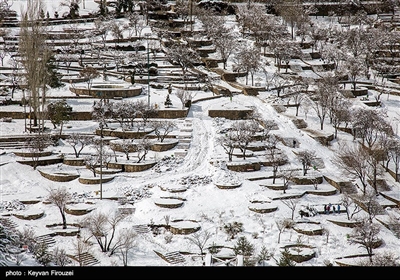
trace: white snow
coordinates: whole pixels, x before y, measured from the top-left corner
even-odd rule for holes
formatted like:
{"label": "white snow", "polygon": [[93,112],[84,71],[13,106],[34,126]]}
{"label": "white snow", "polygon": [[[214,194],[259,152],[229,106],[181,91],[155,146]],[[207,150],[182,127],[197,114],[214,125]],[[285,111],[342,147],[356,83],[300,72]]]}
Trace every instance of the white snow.
{"label": "white snow", "polygon": [[[366,254],[366,250],[350,244],[346,238],[352,229],[334,224],[328,220],[348,221],[345,213],[319,214],[315,216],[300,218],[298,211],[301,207],[311,206],[321,211],[325,203],[338,204],[342,195],[338,192],[329,196],[307,193],[314,190],[313,185],[303,186],[291,183],[285,194],[280,190],[269,189],[265,184],[272,185],[272,179],[248,180],[252,177],[271,176],[271,167],[262,167],[260,171],[246,172],[235,172],[227,169],[228,157],[220,145],[215,141],[219,130],[230,125],[233,121],[220,118],[214,119],[208,116],[208,109],[221,109],[255,108],[265,120],[273,120],[279,128],[270,132],[283,139],[296,139],[299,144],[296,148],[279,143],[279,148],[290,158],[286,168],[302,168],[293,151],[312,150],[324,162],[321,169],[308,171],[312,176],[318,174],[348,180],[331,161],[341,142],[353,143],[353,136],[339,130],[337,140],[332,141],[330,146],[323,146],[316,141],[304,130],[296,128],[292,121],[295,116],[295,109],[290,107],[284,113],[278,113],[273,107],[272,100],[278,100],[275,92],[265,91],[256,96],[237,94],[231,100],[227,97],[195,102],[214,95],[209,92],[197,91],[187,118],[175,120],[181,135],[189,136],[190,142],[187,149],[177,147],[165,152],[150,152],[146,161],[157,161],[156,167],[140,172],[122,172],[112,175],[114,180],[102,184],[102,199],[100,199],[100,184],[82,184],[77,180],[57,183],[47,179],[31,167],[17,162],[20,158],[14,155],[12,150],[4,149],[0,155],[0,214],[16,223],[19,229],[30,228],[39,236],[52,231],[46,225],[59,224],[62,220],[58,208],[54,205],[45,203],[49,188],[64,187],[72,194],[76,203],[71,208],[96,208],[91,212],[100,211],[108,215],[120,207],[120,201],[111,198],[129,197],[135,209],[120,225],[119,229],[148,224],[167,224],[167,219],[173,224],[183,228],[199,224],[201,228],[199,232],[210,232],[211,236],[205,247],[215,244],[230,248],[235,246],[237,238],[231,240],[223,230],[224,225],[235,222],[243,223],[244,231],[237,235],[246,237],[255,248],[256,256],[264,245],[278,260],[285,245],[295,244],[299,240],[315,249],[316,257],[296,266],[325,266],[327,260],[336,266],[335,259],[358,254]],[[185,262],[173,265],[160,258],[154,251],[164,253],[182,251],[198,254],[200,250],[183,235],[175,234],[168,243],[166,237],[169,232],[161,230],[160,234],[144,233],[138,235],[136,246],[129,253],[128,266],[203,266],[203,259],[185,257]],[[301,193],[300,201],[294,215],[294,221],[312,221],[329,232],[329,237],[318,235],[311,236],[300,234],[292,229],[282,231],[279,244],[277,222],[282,219],[291,217],[291,210],[279,198]],[[76,99],[67,86],[50,91],[49,96],[65,96],[76,111],[90,111],[93,99]],[[383,107],[394,130],[398,134],[400,97],[391,95],[387,98],[382,97]],[[374,249],[374,253],[392,252],[399,259],[400,240],[389,230],[383,226],[379,235],[384,241],[384,246]],[[93,173],[84,167],[73,167],[59,164],[37,168],[50,173],[80,174],[82,178],[93,178]],[[101,251],[94,240],[91,253],[99,262],[96,266],[123,266],[119,254],[109,255]],[[99,125],[94,121],[70,121],[64,129],[64,133],[81,132],[92,133]],[[24,134],[24,120],[13,119],[11,123],[0,122],[0,136]],[[55,236],[56,246],[72,254],[77,236]],[[319,120],[312,110],[306,113],[301,108],[298,117],[306,121],[310,130],[320,131]],[[151,89],[151,102],[163,108],[167,89]],[[65,141],[60,140],[59,145],[51,148],[53,153],[73,156],[72,147]],[[391,187],[390,196],[400,198],[400,185],[386,172],[383,177]],[[28,214],[44,212],[44,216],[36,220],[18,219],[12,215],[14,211]],[[183,201],[183,206],[178,208],[164,208],[154,204],[160,201],[167,204]],[[81,216],[66,214],[68,224],[79,223],[87,214]],[[46,1],[50,14],[59,9],[58,1]],[[325,179],[315,192],[334,189]],[[268,209],[276,207],[277,211],[261,214],[252,211],[248,208]],[[23,107],[15,105],[1,106],[0,110],[22,111]],[[97,4],[92,1],[86,1],[86,13],[96,8]],[[386,210],[400,218],[399,208],[394,205]],[[333,133],[333,127],[326,120],[323,133]],[[215,184],[241,185],[231,189],[220,189]],[[173,108],[182,108],[179,99],[172,95]],[[250,161],[263,157],[263,153],[256,153],[253,157],[246,158]],[[22,265],[38,265],[29,257]],[[18,201],[40,200],[35,204],[22,204]],[[316,225],[302,223],[302,227],[313,230]],[[277,266],[273,258],[263,264],[269,266]],[[14,9],[25,2],[14,0]],[[240,163],[242,159],[234,157],[232,164]],[[89,154],[93,151],[88,147],[81,153]],[[312,249],[304,248],[301,252],[309,254]],[[55,134],[59,130],[46,123]],[[362,217],[367,214],[362,210],[356,217]],[[147,100],[147,95],[132,98]],[[95,83],[104,83],[100,77]],[[354,106],[361,106],[357,99]],[[124,154],[119,154],[123,163]],[[121,81],[110,79],[110,83]],[[276,186],[282,182],[277,178]],[[239,82],[244,82],[244,78],[239,78]],[[21,92],[16,92],[17,99]],[[135,159],[135,152],[130,156]]]}

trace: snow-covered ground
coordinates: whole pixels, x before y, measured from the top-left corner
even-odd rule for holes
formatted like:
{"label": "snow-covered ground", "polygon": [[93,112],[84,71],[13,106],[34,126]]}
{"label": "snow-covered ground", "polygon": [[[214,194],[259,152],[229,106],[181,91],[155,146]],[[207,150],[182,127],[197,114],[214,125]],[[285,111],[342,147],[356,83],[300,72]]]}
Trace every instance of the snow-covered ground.
{"label": "snow-covered ground", "polygon": [[[274,91],[260,92],[259,96],[234,95],[232,99],[225,97],[197,102],[196,100],[213,96],[210,92],[195,92],[194,101],[186,118],[175,120],[178,126],[176,133],[181,136],[189,134],[190,144],[188,149],[176,148],[163,152],[150,152],[148,159],[157,161],[157,167],[141,172],[127,172],[117,173],[112,181],[102,184],[102,199],[100,199],[100,184],[88,185],[80,183],[78,179],[68,182],[56,183],[43,177],[37,170],[43,170],[51,173],[62,172],[75,172],[83,176],[90,176],[90,171],[80,167],[73,168],[60,164],[34,169],[16,161],[22,159],[15,155],[12,150],[3,150],[0,154],[0,213],[14,222],[20,230],[30,227],[38,236],[52,233],[52,228],[46,226],[61,223],[61,216],[56,206],[46,203],[49,188],[66,187],[80,207],[87,205],[94,208],[91,213],[81,216],[66,214],[67,224],[79,224],[85,216],[98,211],[109,216],[121,206],[120,202],[108,198],[128,196],[133,198],[134,213],[127,216],[119,226],[118,230],[149,224],[166,224],[170,221],[195,221],[201,228],[200,233],[210,232],[211,236],[205,246],[217,245],[233,249],[238,239],[230,239],[223,229],[224,224],[238,222],[243,223],[244,231],[238,234],[247,238],[255,248],[255,256],[264,247],[275,256],[262,264],[275,267],[285,245],[302,243],[311,247],[317,256],[296,266],[326,266],[328,262],[337,266],[335,259],[366,253],[365,249],[350,244],[347,237],[352,228],[339,226],[330,221],[348,221],[345,213],[320,214],[310,217],[300,217],[298,209],[309,206],[320,209],[326,204],[337,205],[343,195],[339,193],[327,196],[304,194],[301,198],[294,214],[294,220],[298,222],[313,221],[330,234],[307,236],[292,229],[278,230],[277,223],[285,218],[291,218],[291,209],[279,198],[290,195],[300,194],[315,189],[311,184],[306,186],[291,184],[285,194],[281,191],[272,190],[262,185],[272,184],[272,179],[248,180],[252,178],[269,176],[273,173],[271,167],[262,167],[260,171],[246,172],[234,172],[227,169],[228,158],[223,149],[216,141],[221,128],[229,127],[232,121],[221,118],[211,118],[208,114],[209,108],[253,108],[266,120],[274,121],[279,128],[270,132],[283,139],[296,139],[298,145],[294,147],[279,142],[278,147],[288,156],[289,162],[285,168],[302,168],[294,153],[301,150],[315,151],[317,157],[323,161],[322,167],[308,172],[312,175],[318,174],[347,179],[331,161],[339,147],[339,143],[353,142],[353,136],[339,130],[337,139],[328,146],[321,145],[303,130],[296,127],[291,120],[295,117],[295,110],[292,106],[280,114],[272,106],[280,103]],[[128,266],[202,266],[204,260],[190,256],[200,253],[199,248],[184,235],[172,234],[162,229],[157,236],[151,232],[138,234],[134,248],[129,253]],[[400,96],[383,96],[380,110],[384,110],[394,130],[398,135]],[[379,236],[385,241],[381,247],[374,249],[374,253],[392,252],[399,259],[400,240],[389,230],[382,226]],[[122,266],[121,255],[103,253],[93,238],[91,253],[100,262],[93,266]],[[0,122],[0,136],[24,134],[24,120],[13,119],[11,123]],[[81,132],[92,133],[99,125],[94,121],[70,121],[64,133]],[[77,236],[55,236],[55,247],[65,250],[72,255],[77,245]],[[320,131],[319,119],[312,110],[305,112],[301,107],[298,118],[304,119],[311,130]],[[164,254],[177,251],[190,253],[182,263],[170,264],[157,255],[154,251]],[[179,208],[162,208],[155,204],[165,197],[177,198],[185,203]],[[76,111],[90,111],[93,100],[71,99],[70,103]],[[270,213],[260,214],[249,210],[254,202],[260,202],[278,209]],[[151,102],[162,106],[167,93],[167,89],[151,90]],[[71,146],[61,139],[59,145],[49,148],[55,154],[72,154]],[[383,177],[391,187],[394,195],[400,196],[400,186],[386,172]],[[67,84],[64,88],[50,91],[49,96],[72,96]],[[15,217],[14,214],[27,214],[45,213],[40,219],[26,220]],[[221,189],[217,187],[218,183],[240,183],[240,187],[232,189]],[[332,186],[325,181],[317,187],[321,191],[333,190]],[[33,259],[27,254],[27,258],[21,266],[37,266]],[[399,217],[398,207],[387,207],[387,212]],[[172,95],[173,108],[182,108],[179,99]],[[334,133],[333,127],[326,121],[323,133]],[[34,204],[22,204],[18,202],[28,200],[39,200]],[[173,193],[167,190],[183,188],[184,192]],[[132,100],[143,99],[147,102],[147,95],[132,98]],[[266,157],[262,152],[255,152],[258,158]],[[54,11],[56,1],[48,1]],[[357,98],[353,106],[363,106]],[[362,217],[367,214],[362,210],[356,217]],[[82,151],[90,154],[92,149],[88,147]],[[12,106],[0,107],[0,110],[9,110]],[[93,1],[86,1],[87,7],[91,7]],[[24,1],[14,0],[14,6]],[[17,111],[24,108],[15,106]],[[235,156],[233,161],[240,162]],[[226,250],[230,255],[233,250]],[[101,79],[94,81],[101,83]],[[13,265],[12,260],[7,263]]]}

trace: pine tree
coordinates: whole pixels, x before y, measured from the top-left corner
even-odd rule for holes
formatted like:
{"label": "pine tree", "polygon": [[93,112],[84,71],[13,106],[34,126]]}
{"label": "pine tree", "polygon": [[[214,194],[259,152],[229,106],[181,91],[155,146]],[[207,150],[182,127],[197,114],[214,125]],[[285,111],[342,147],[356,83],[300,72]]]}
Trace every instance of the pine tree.
{"label": "pine tree", "polygon": [[254,252],[255,249],[253,244],[252,244],[248,241],[246,237],[243,236],[239,238],[236,244],[233,249],[236,255],[251,256]]}
{"label": "pine tree", "polygon": [[62,83],[60,78],[61,76],[61,74],[57,72],[57,67],[55,64],[55,59],[53,54],[48,60],[46,63],[46,71],[47,79],[46,83],[52,88],[58,88],[64,85],[64,83]]}
{"label": "pine tree", "polygon": [[279,260],[277,261],[276,261],[278,266],[295,266],[295,262],[290,258],[290,256],[289,252],[287,248],[285,248]]}
{"label": "pine tree", "polygon": [[172,103],[170,99],[170,95],[168,94],[164,103],[164,104],[168,109],[171,105],[172,107]]}

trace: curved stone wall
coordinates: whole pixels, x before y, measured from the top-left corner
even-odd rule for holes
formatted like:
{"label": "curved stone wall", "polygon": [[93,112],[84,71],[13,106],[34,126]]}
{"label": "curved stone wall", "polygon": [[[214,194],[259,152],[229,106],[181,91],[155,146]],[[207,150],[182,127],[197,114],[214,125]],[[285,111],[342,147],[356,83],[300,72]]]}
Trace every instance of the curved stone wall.
{"label": "curved stone wall", "polygon": [[112,85],[105,85],[102,87],[94,85],[90,90],[87,88],[78,88],[70,87],[69,90],[77,95],[86,95],[94,97],[100,97],[108,99],[112,99],[116,97],[126,98],[129,97],[139,96],[142,92],[142,88],[141,87],[129,88],[122,87],[116,84],[114,88]]}

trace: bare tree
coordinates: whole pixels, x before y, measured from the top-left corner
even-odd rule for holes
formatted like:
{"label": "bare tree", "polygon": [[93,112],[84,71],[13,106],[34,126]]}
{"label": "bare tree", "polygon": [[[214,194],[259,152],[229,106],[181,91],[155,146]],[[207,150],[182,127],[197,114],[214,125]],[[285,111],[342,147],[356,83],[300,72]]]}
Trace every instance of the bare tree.
{"label": "bare tree", "polygon": [[361,261],[357,262],[357,266],[365,267],[369,266],[376,267],[397,267],[399,266],[398,261],[396,256],[393,252],[383,251],[385,252],[380,252],[374,253],[372,257],[372,262],[371,260],[365,261]]}
{"label": "bare tree", "polygon": [[278,245],[280,242],[281,235],[284,230],[292,227],[293,225],[293,219],[276,219],[275,222],[278,229]]}
{"label": "bare tree", "polygon": [[284,169],[280,168],[278,175],[279,176],[282,178],[283,182],[283,193],[285,193],[289,186],[289,184],[293,177],[296,172],[296,170],[292,169]]}
{"label": "bare tree", "polygon": [[235,40],[235,35],[231,29],[221,25],[220,29],[226,30],[219,35],[221,36],[215,37],[213,38],[213,42],[221,58],[223,65],[223,69],[226,69],[228,58],[233,54],[237,47],[237,40]]}
{"label": "bare tree", "polygon": [[368,164],[367,160],[369,156],[368,151],[359,145],[352,145],[350,146],[346,144],[340,144],[340,147],[332,161],[337,167],[343,171],[348,175],[355,176],[359,179],[362,185],[362,190],[364,194],[366,193],[367,181],[368,168]]}
{"label": "bare tree", "polygon": [[35,171],[38,165],[41,154],[41,152],[47,147],[48,147],[52,140],[50,135],[46,133],[47,134],[38,134],[34,136],[29,138],[25,141],[25,145],[28,151],[30,152],[33,163],[33,168]]}
{"label": "bare tree", "polygon": [[254,83],[254,76],[255,72],[259,70],[261,67],[261,55],[258,47],[257,47],[253,45],[252,46],[242,45],[244,46],[240,46],[238,52],[235,53],[235,57],[237,61],[237,65],[240,65],[237,68],[238,72],[241,68],[242,69],[247,73],[246,78],[246,86],[248,83],[248,74],[252,75],[251,76],[251,84],[253,87]]}
{"label": "bare tree", "polygon": [[[361,211],[362,211],[362,208],[359,207],[350,196],[348,193],[344,192],[340,200],[341,205],[345,208],[347,217],[349,221],[350,220],[354,218],[352,217]],[[351,209],[352,207],[352,211]]]}
{"label": "bare tree", "polygon": [[187,87],[186,79],[187,75],[188,69],[193,67],[194,64],[198,62],[200,58],[198,54],[196,52],[190,45],[177,41],[176,42],[172,42],[168,48],[166,54],[172,63],[177,64],[181,67],[183,80],[185,87],[186,89]]}
{"label": "bare tree", "polygon": [[343,123],[349,123],[351,120],[351,102],[347,99],[345,98],[341,95],[337,95],[336,97],[332,99],[332,103],[329,108],[329,112],[331,120],[331,124],[332,124],[335,130],[334,136],[336,140],[337,138],[337,134],[339,126]]}
{"label": "bare tree", "polygon": [[273,178],[273,184],[276,184],[275,183],[280,165],[281,166],[287,163],[287,159],[279,148],[277,148],[278,138],[274,135],[270,135],[267,140],[266,143],[265,147],[266,151],[266,157],[268,161],[272,168]]}
{"label": "bare tree", "polygon": [[197,232],[193,233],[192,235],[187,237],[187,239],[191,241],[194,245],[198,247],[200,251],[200,254],[203,255],[204,253],[204,248],[211,237],[212,236],[211,232],[207,231]]}
{"label": "bare tree", "polygon": [[295,37],[295,34],[294,29],[296,26],[300,26],[303,21],[307,20],[308,16],[307,11],[302,4],[300,0],[287,0],[283,1],[276,1],[278,2],[274,6],[278,13],[289,27],[290,27],[291,31],[292,41]]}
{"label": "bare tree", "polygon": [[136,246],[137,234],[132,228],[122,229],[119,233],[118,240],[119,246],[114,248],[114,249],[118,251],[122,258],[124,266],[128,266],[129,252]]}
{"label": "bare tree", "polygon": [[357,244],[361,247],[366,249],[371,263],[372,261],[373,249],[377,247],[377,244],[380,240],[379,236],[380,230],[380,225],[370,222],[369,219],[361,219],[350,235],[349,242],[351,244]]}
{"label": "bare tree", "polygon": [[74,151],[76,158],[79,158],[80,154],[84,148],[92,144],[93,144],[93,136],[91,135],[87,135],[79,133],[72,133],[66,140],[72,147],[74,150]]}
{"label": "bare tree", "polygon": [[316,154],[315,151],[307,150],[302,150],[304,151],[300,151],[297,153],[297,157],[298,159],[301,163],[302,164],[303,176],[307,175],[307,172],[312,165],[316,158]]}
{"label": "bare tree", "polygon": [[[395,181],[398,182],[399,182],[400,178],[399,174],[400,160],[400,139],[399,141],[396,137],[395,139],[390,140],[387,147],[388,147],[387,151],[388,153],[389,159],[393,161],[394,167],[393,171],[395,175]],[[388,168],[387,165],[386,168]]]}
{"label": "bare tree", "polygon": [[252,141],[254,141],[254,136],[256,132],[260,131],[260,126],[258,122],[256,120],[252,119],[253,120],[241,120],[234,122],[231,128],[232,130],[236,135],[237,146],[238,146],[242,153],[243,159],[246,159],[246,154],[247,148]]}
{"label": "bare tree", "polygon": [[137,145],[137,155],[138,159],[137,163],[140,163],[143,159],[143,162],[146,158],[146,156],[151,148],[153,143],[151,142],[149,138],[145,136],[145,137],[142,138]]}
{"label": "bare tree", "polygon": [[44,121],[44,117],[42,113],[40,116],[40,105],[45,102],[45,92],[42,93],[42,97],[40,99],[40,88],[42,88],[45,83],[46,64],[51,56],[51,50],[46,44],[46,26],[43,25],[43,22],[40,18],[40,13],[43,8],[43,4],[41,0],[28,0],[26,4],[26,10],[22,11],[21,27],[19,37],[19,52],[24,70],[24,75],[27,82],[29,94],[30,94],[30,105],[33,111],[31,115],[35,126],[38,126],[38,120],[42,117]]}
{"label": "bare tree", "polygon": [[62,219],[63,230],[67,228],[66,216],[65,209],[67,204],[73,196],[67,191],[66,187],[61,187],[59,188],[52,188],[47,191],[49,192],[48,199],[49,201],[57,206],[60,212]]}
{"label": "bare tree", "polygon": [[364,62],[364,60],[360,58],[349,57],[345,62],[343,66],[343,68],[345,68],[348,75],[350,81],[352,85],[352,89],[355,91],[357,88],[357,81],[358,77],[359,77],[365,73],[366,69]]}
{"label": "bare tree", "polygon": [[233,156],[234,150],[237,146],[237,134],[232,130],[228,130],[227,132],[217,138],[217,143],[223,147],[228,156],[228,160],[231,161]]}
{"label": "bare tree", "polygon": [[114,241],[115,236],[118,225],[122,222],[125,216],[120,213],[116,211],[111,213],[104,213],[99,211],[95,211],[86,216],[82,224],[84,228],[90,233],[91,237],[94,237],[100,247],[102,252],[108,252],[111,256],[119,246],[119,240]]}
{"label": "bare tree", "polygon": [[110,27],[110,31],[113,37],[116,39],[115,46],[119,43],[122,38],[123,40],[123,37],[124,27],[122,23],[117,22],[114,20],[112,20],[109,26]]}
{"label": "bare tree", "polygon": [[338,89],[337,78],[328,75],[322,79],[317,82],[317,87],[315,92],[314,101],[312,104],[312,107],[317,114],[320,121],[320,127],[322,131],[324,127],[324,123],[325,119],[328,114],[332,98],[336,96]]}
{"label": "bare tree", "polygon": [[369,190],[365,194],[357,196],[354,196],[355,202],[361,204],[363,209],[367,212],[370,223],[372,223],[375,216],[382,213],[382,207],[379,203],[376,198],[376,195],[373,191]]}
{"label": "bare tree", "polygon": [[193,96],[193,94],[187,90],[177,89],[177,91],[175,93],[176,96],[178,97],[182,104],[182,109],[186,108],[185,107],[185,104],[187,104],[187,102],[192,100]]}
{"label": "bare tree", "polygon": [[360,108],[361,109],[356,110],[352,116],[352,125],[354,133],[354,137],[362,138],[362,144],[366,143],[370,149],[372,148],[376,142],[385,137],[393,135],[393,131],[391,126],[386,120],[384,116],[379,112],[377,110]]}
{"label": "bare tree", "polygon": [[156,135],[159,142],[160,140],[161,144],[169,134],[174,131],[177,127],[176,123],[172,121],[152,121],[150,124],[150,125],[154,130],[154,132]]}
{"label": "bare tree", "polygon": [[145,26],[145,22],[139,12],[133,11],[135,12],[129,12],[125,14],[125,17],[127,17],[129,21],[127,24],[128,29],[129,33],[129,37],[132,37],[132,31],[134,31],[135,35],[140,37],[141,31]]}
{"label": "bare tree", "polygon": [[87,168],[92,171],[94,177],[96,177],[96,169],[99,165],[100,164],[100,160],[99,155],[92,154],[84,157],[84,162]]}
{"label": "bare tree", "polygon": [[282,202],[284,204],[290,209],[292,213],[291,216],[292,221],[294,218],[294,214],[297,206],[299,202],[299,199],[295,198],[291,198],[289,199],[283,199]]}
{"label": "bare tree", "polygon": [[100,76],[100,72],[96,69],[90,66],[86,66],[86,67],[82,69],[79,73],[79,76],[83,78],[86,82],[88,86],[89,94],[90,94],[91,89],[93,81],[93,79],[94,79]]}

